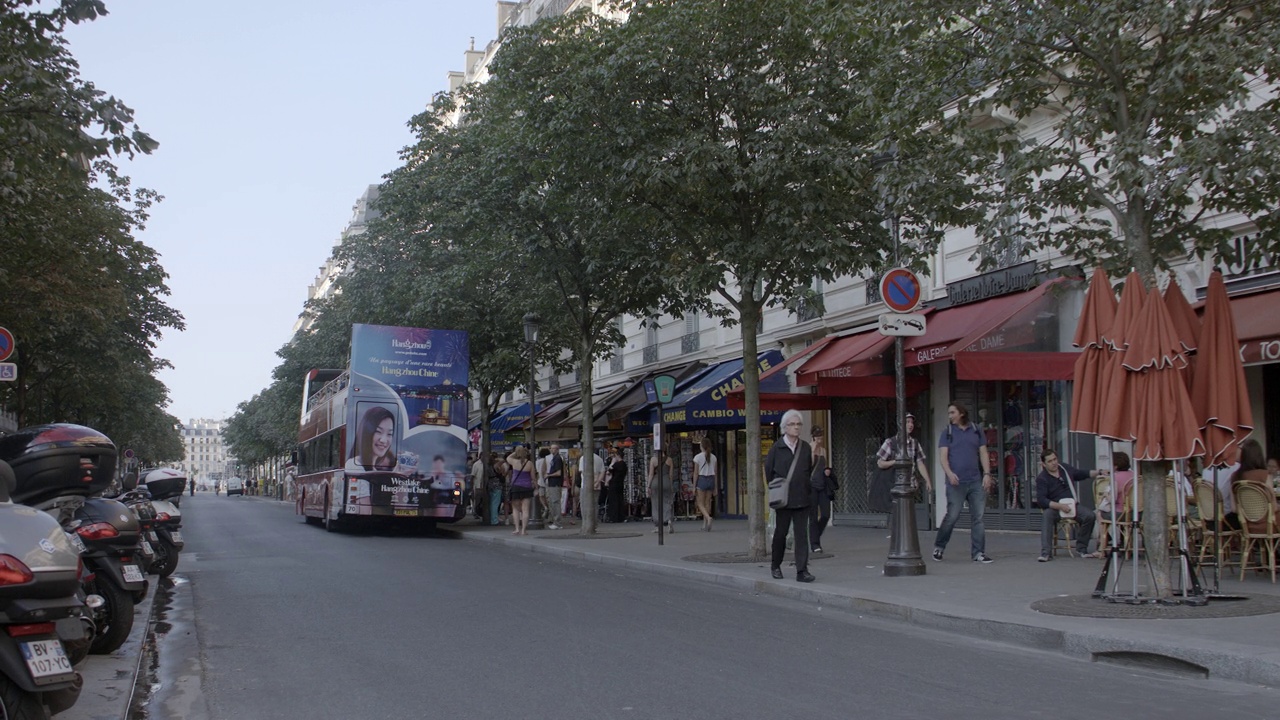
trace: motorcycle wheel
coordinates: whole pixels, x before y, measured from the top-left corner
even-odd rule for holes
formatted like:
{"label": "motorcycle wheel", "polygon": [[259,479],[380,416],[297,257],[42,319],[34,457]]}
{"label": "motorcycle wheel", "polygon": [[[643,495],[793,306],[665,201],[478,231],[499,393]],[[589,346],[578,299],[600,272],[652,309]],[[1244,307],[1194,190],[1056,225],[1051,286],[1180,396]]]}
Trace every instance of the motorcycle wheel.
{"label": "motorcycle wheel", "polygon": [[0,674],[0,710],[8,720],[47,720],[50,716],[37,695],[23,690],[11,681],[7,676]]}
{"label": "motorcycle wheel", "polygon": [[119,648],[127,639],[132,629],[134,620],[134,604],[130,594],[111,583],[95,579],[90,585],[90,592],[101,596],[104,601],[103,606],[95,610],[96,632],[90,647],[91,654],[108,654]]}
{"label": "motorcycle wheel", "polygon": [[167,577],[175,571],[178,564],[179,552],[175,547],[162,540],[159,544],[163,549],[157,548],[157,558],[151,568],[154,573],[160,577]]}

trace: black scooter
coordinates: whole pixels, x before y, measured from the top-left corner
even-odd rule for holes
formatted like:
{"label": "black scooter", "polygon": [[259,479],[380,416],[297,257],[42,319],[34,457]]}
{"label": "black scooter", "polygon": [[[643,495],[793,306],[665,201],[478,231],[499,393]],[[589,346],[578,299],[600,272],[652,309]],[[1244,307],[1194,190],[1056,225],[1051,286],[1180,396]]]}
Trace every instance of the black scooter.
{"label": "black scooter", "polygon": [[85,544],[83,559],[92,576],[85,587],[86,593],[99,595],[104,601],[91,612],[96,627],[90,650],[96,654],[107,654],[119,648],[127,639],[133,627],[135,598],[144,597],[148,587],[148,582],[137,560],[140,550],[141,531],[139,520],[127,506],[115,500],[97,497],[87,499],[75,513],[72,528]]}

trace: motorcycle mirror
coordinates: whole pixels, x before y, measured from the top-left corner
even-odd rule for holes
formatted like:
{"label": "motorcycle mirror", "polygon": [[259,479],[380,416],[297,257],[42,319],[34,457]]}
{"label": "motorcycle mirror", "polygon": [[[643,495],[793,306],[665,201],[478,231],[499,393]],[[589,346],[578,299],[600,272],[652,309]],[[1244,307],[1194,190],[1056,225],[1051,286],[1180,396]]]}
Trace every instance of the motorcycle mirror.
{"label": "motorcycle mirror", "polygon": [[10,465],[6,461],[0,460],[0,502],[7,502],[11,499],[11,494],[16,488],[16,476]]}
{"label": "motorcycle mirror", "polygon": [[121,483],[125,491],[131,491],[137,488],[138,476],[136,472],[128,472],[123,476]]}

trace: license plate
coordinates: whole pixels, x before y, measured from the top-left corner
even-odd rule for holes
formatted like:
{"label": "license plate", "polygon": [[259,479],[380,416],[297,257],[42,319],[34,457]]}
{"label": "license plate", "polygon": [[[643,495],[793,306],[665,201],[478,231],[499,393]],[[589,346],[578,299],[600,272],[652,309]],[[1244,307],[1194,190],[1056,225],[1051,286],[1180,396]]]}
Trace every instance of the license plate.
{"label": "license plate", "polygon": [[155,556],[154,550],[150,542],[144,540],[141,542],[141,546],[143,554],[150,556]]}
{"label": "license plate", "polygon": [[394,509],[394,516],[410,516],[414,517],[418,516],[418,509]]}
{"label": "license plate", "polygon": [[82,554],[86,552],[86,547],[81,537],[75,533],[65,533],[71,543],[78,553]]}
{"label": "license plate", "polygon": [[171,532],[171,536],[174,543],[179,543],[183,542],[182,536],[180,531],[175,530]]}
{"label": "license plate", "polygon": [[50,639],[25,641],[19,643],[26,664],[34,680],[71,673],[73,669],[71,664],[60,641],[54,638]]}
{"label": "license plate", "polygon": [[153,531],[147,531],[147,539],[153,542],[158,542],[158,538],[157,534]]}
{"label": "license plate", "polygon": [[123,575],[126,582],[142,582],[144,577],[138,566],[130,564],[126,564],[122,566]]}

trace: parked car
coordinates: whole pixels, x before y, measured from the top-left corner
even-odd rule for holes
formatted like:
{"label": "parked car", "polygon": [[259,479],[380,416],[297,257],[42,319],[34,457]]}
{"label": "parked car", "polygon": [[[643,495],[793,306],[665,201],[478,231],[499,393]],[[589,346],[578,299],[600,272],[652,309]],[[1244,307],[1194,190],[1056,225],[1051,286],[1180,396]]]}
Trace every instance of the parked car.
{"label": "parked car", "polygon": [[226,492],[227,496],[238,495],[244,495],[244,483],[242,479],[238,477],[234,477],[226,480]]}

